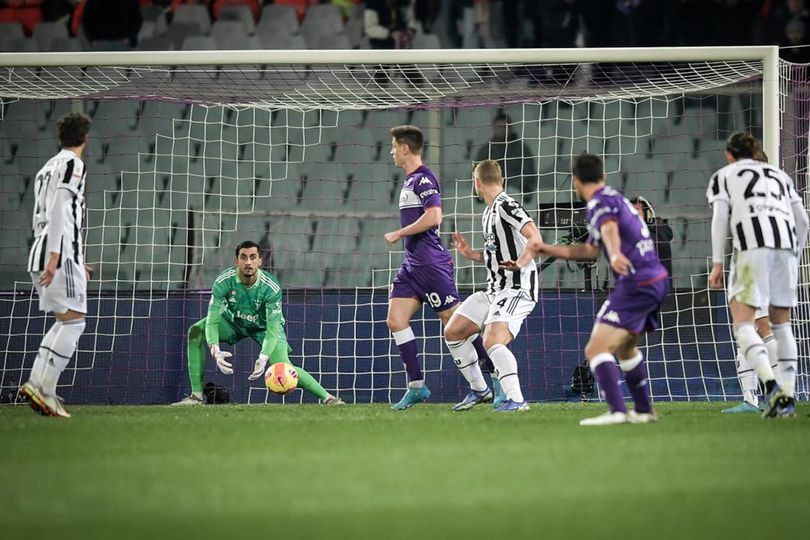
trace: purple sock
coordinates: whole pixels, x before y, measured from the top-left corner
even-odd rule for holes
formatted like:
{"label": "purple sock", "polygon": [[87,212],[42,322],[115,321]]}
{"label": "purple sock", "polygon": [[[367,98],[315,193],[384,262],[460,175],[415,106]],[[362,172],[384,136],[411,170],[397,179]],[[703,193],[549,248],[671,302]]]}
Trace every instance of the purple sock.
{"label": "purple sock", "polygon": [[608,405],[610,412],[627,412],[619,384],[618,373],[618,368],[614,362],[607,361],[600,364],[594,369],[594,376],[603,394],[604,398]]}
{"label": "purple sock", "polygon": [[406,369],[408,381],[423,380],[422,373],[419,364],[417,345],[416,340],[411,340],[398,345],[399,352]]}
{"label": "purple sock", "polygon": [[624,377],[634,402],[636,412],[641,413],[648,413],[652,412],[652,405],[650,395],[648,380],[648,375],[646,363],[643,359],[639,364],[629,371],[624,372]]}
{"label": "purple sock", "polygon": [[489,373],[494,373],[494,366],[483,344],[483,340],[480,334],[478,334],[473,342],[473,345],[478,355],[478,359],[483,361],[481,364],[482,370]]}

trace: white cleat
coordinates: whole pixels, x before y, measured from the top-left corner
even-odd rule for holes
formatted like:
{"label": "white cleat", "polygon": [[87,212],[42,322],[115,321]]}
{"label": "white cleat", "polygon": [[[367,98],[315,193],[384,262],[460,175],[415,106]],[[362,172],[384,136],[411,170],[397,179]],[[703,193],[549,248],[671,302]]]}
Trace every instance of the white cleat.
{"label": "white cleat", "polygon": [[344,401],[338,397],[331,395],[330,395],[323,401],[324,405],[345,405]]}
{"label": "white cleat", "polygon": [[178,402],[172,403],[171,406],[200,406],[205,405],[205,401],[203,399],[192,394],[192,395],[187,396],[182,400]]}
{"label": "white cleat", "polygon": [[578,423],[582,426],[603,426],[610,425],[625,424],[629,422],[628,415],[627,413],[617,411],[615,412],[608,412],[598,416],[584,419]]}
{"label": "white cleat", "polygon": [[632,409],[628,414],[628,419],[629,423],[634,424],[639,424],[654,423],[658,421],[658,417],[655,411],[648,413],[639,413]]}
{"label": "white cleat", "polygon": [[71,414],[66,411],[63,406],[64,402],[62,398],[57,395],[51,396],[44,396],[47,403],[51,398],[53,403],[52,410],[53,408],[53,416],[63,417],[66,418],[70,418]]}

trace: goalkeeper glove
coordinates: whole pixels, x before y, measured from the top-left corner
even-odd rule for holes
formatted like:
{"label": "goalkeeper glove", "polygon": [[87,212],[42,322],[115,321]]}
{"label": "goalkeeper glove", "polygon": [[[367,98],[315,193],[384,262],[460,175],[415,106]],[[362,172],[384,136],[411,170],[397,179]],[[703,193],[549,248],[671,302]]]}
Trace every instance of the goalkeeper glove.
{"label": "goalkeeper glove", "polygon": [[264,373],[266,367],[269,360],[269,356],[264,354],[260,354],[258,359],[254,362],[254,371],[247,378],[252,381],[257,379],[261,377]]}
{"label": "goalkeeper glove", "polygon": [[217,368],[224,374],[229,375],[233,374],[232,364],[225,360],[233,355],[229,352],[225,351],[221,351],[218,345],[214,344],[210,346],[210,353],[214,358],[216,362]]}

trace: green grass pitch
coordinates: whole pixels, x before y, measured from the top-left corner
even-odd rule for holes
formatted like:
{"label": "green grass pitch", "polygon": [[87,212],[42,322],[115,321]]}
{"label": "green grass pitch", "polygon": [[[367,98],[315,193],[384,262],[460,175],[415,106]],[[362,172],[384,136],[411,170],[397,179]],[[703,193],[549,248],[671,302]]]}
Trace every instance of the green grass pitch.
{"label": "green grass pitch", "polygon": [[766,421],[750,415],[721,415],[722,403],[659,404],[660,423],[583,429],[576,421],[604,410],[599,404],[537,404],[528,413],[502,415],[481,407],[465,413],[452,413],[447,405],[423,405],[398,413],[383,405],[333,406],[222,406],[187,409],[164,407],[71,407],[72,420],[43,418],[24,407],[0,407],[0,535],[4,538],[277,538],[281,539],[574,538],[800,538],[810,534],[810,426],[806,405],[800,405],[797,419]]}

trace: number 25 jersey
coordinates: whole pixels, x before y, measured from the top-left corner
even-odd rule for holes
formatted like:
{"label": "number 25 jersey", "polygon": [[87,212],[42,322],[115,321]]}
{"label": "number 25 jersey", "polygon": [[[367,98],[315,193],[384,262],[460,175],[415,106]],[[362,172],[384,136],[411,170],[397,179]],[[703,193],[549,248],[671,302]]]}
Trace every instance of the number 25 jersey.
{"label": "number 25 jersey", "polygon": [[742,159],[720,169],[712,175],[707,191],[707,198],[710,205],[718,201],[726,201],[730,208],[730,225],[734,249],[740,251],[762,248],[782,249],[797,252],[795,221],[791,207],[793,203],[802,201],[794,186],[792,179],[783,171],[764,162],[752,159]]}

